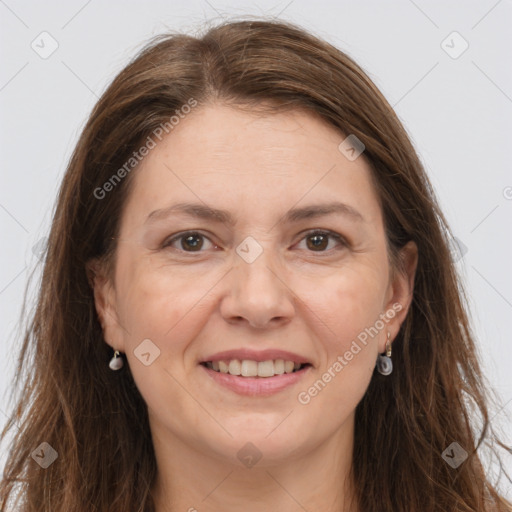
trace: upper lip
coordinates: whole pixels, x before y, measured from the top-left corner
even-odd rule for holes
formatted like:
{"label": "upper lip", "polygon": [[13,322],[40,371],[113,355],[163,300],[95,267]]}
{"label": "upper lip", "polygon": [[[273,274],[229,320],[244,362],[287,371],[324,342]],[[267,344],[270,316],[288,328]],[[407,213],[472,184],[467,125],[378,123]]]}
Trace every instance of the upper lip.
{"label": "upper lip", "polygon": [[247,349],[234,349],[215,353],[205,358],[200,362],[227,361],[236,359],[241,360],[251,360],[259,362],[280,359],[291,361],[302,364],[310,363],[307,358],[291,352],[275,349],[269,349],[258,351]]}

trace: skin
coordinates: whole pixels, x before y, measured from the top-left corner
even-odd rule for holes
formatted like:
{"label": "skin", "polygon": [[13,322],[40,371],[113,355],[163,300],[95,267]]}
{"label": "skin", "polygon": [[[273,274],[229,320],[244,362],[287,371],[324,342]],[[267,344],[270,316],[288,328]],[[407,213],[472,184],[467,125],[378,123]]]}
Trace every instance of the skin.
{"label": "skin", "polygon": [[[412,298],[418,248],[411,242],[403,250],[406,272],[392,276],[386,248],[383,220],[364,154],[351,162],[337,148],[345,136],[312,114],[299,111],[264,116],[213,103],[189,113],[142,161],[123,212],[114,274],[111,279],[97,268],[94,287],[96,306],[108,345],[124,353],[139,389],[147,404],[159,473],[154,489],[158,512],[234,510],[257,511],[359,511],[349,504],[353,489],[350,472],[355,410],[370,383],[378,353],[384,353],[388,330],[393,341],[405,317]],[[241,396],[215,383],[197,363],[215,352],[245,347],[257,350],[276,348],[306,356],[313,366],[298,383],[271,396]],[[365,328],[372,326],[395,303],[403,308],[391,318],[308,404],[299,403],[297,394],[306,390],[326,372]],[[149,212],[180,202],[195,202],[231,211],[237,223],[233,225],[179,215],[144,224]],[[365,221],[334,214],[286,224],[282,219],[288,209],[339,200],[358,210]],[[254,237],[264,252],[250,264],[237,254],[236,247],[248,236]],[[161,354],[146,367],[133,352],[147,338],[159,349]],[[236,455],[250,441],[263,456],[252,468],[244,466]],[[330,230],[344,236],[347,246],[328,237],[319,250],[312,242],[312,230]],[[183,237],[162,248],[169,237],[194,229],[206,237],[192,239],[201,249],[194,251]]]}

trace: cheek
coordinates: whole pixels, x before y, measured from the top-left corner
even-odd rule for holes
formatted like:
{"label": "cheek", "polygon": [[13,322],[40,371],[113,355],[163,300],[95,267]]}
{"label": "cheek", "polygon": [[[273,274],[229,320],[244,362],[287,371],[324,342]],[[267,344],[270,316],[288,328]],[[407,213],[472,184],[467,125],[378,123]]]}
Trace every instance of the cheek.
{"label": "cheek", "polygon": [[317,304],[316,308],[320,313],[321,317],[330,328],[331,334],[328,338],[334,342],[330,345],[330,349],[342,350],[349,345],[351,341],[357,338],[359,334],[375,324],[383,310],[382,309],[387,284],[383,276],[386,275],[375,267],[360,266],[356,268],[346,269],[335,276],[331,276],[321,288],[321,293],[317,293]]}
{"label": "cheek", "polygon": [[[318,295],[317,304],[311,308],[318,311],[323,324],[329,328],[316,337],[320,345],[321,361],[320,367],[301,389],[297,399],[306,412],[309,419],[319,429],[334,429],[346,421],[364,395],[372,377],[377,356],[377,339],[384,334],[379,329],[375,330],[375,325],[379,318],[384,290],[381,284],[375,280],[371,273],[357,273],[341,277],[337,280],[331,280],[330,285],[323,288],[323,293]],[[331,421],[325,423],[325,413],[328,409]]]}
{"label": "cheek", "polygon": [[[347,414],[351,407],[355,407],[364,394],[373,373],[378,352],[377,341],[380,337],[385,336],[386,324],[381,321],[382,307],[387,283],[383,277],[386,273],[375,264],[347,267],[326,279],[314,294],[309,294],[308,305],[321,321],[315,337],[319,346],[317,352],[321,354],[318,372],[308,385],[314,387],[304,390],[311,401],[334,407],[340,416]],[[340,408],[340,404],[347,406]]]}
{"label": "cheek", "polygon": [[[171,402],[179,405],[180,409],[195,414],[194,404],[179,383],[184,382],[190,361],[187,357],[187,347],[203,328],[207,317],[204,309],[209,303],[206,293],[215,284],[215,280],[206,275],[194,280],[191,276],[178,272],[174,269],[151,266],[150,262],[140,262],[125,268],[125,273],[119,272],[119,314],[123,323],[123,334],[126,344],[126,354],[134,380],[143,397],[152,410],[165,410]],[[144,361],[144,354],[149,354]]]}
{"label": "cheek", "polygon": [[214,282],[205,276],[200,279],[195,279],[190,275],[181,273],[170,267],[156,266],[149,258],[131,262],[119,271],[118,304],[118,313],[126,328],[124,333],[129,339],[129,344],[132,348],[146,338],[152,339],[156,344],[163,347],[164,340],[181,339],[177,332],[183,329],[185,324],[190,328],[188,320]]}
{"label": "cheek", "polygon": [[120,269],[118,277],[118,312],[124,328],[122,333],[131,352],[145,339],[150,339],[161,351],[160,364],[167,360],[168,364],[175,368],[183,364],[186,349],[190,341],[197,336],[208,320],[208,314],[211,310],[214,294],[210,293],[224,273],[217,271],[201,271],[196,268],[187,272],[168,265],[157,264],[148,257],[130,261]]}

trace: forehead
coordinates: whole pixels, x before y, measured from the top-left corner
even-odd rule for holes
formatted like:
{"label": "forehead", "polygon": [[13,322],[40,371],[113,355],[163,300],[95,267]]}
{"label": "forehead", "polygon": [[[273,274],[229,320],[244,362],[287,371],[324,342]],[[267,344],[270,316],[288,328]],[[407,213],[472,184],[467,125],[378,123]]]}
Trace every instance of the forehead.
{"label": "forehead", "polygon": [[343,201],[366,211],[366,216],[375,220],[379,217],[378,200],[371,181],[371,168],[362,155],[351,162],[338,147],[346,136],[315,115],[299,110],[264,115],[257,112],[248,112],[222,105],[211,105],[198,108],[180,120],[168,134],[157,142],[135,172],[131,193],[126,206],[127,221],[140,225],[155,208],[164,208],[175,202],[193,201],[203,203],[214,208],[232,209],[235,214],[248,214],[253,219],[274,215],[293,206],[318,202]]}

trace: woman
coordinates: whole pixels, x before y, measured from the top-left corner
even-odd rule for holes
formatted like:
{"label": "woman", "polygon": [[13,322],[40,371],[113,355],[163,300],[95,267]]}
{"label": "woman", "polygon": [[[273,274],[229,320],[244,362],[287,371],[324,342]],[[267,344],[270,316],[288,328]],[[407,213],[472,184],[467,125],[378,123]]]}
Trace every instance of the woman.
{"label": "woman", "polygon": [[[159,36],[119,74],[95,107],[77,145],[61,187],[50,236],[37,310],[20,353],[19,373],[27,376],[11,422],[22,425],[13,442],[1,487],[2,511],[18,486],[21,498],[16,511],[152,511],[255,510],[372,512],[425,511],[512,511],[485,473],[477,449],[488,436],[510,450],[489,434],[488,396],[475,353],[475,344],[449,250],[449,230],[419,159],[391,107],[361,69],[347,55],[288,23],[263,21],[226,22],[198,38],[182,35]],[[484,423],[473,431],[474,413],[465,397],[472,399]]]}

